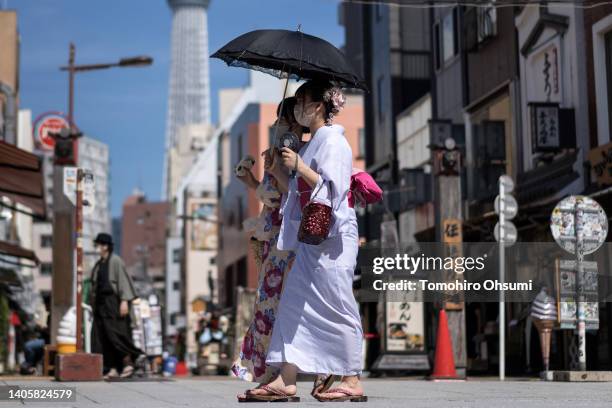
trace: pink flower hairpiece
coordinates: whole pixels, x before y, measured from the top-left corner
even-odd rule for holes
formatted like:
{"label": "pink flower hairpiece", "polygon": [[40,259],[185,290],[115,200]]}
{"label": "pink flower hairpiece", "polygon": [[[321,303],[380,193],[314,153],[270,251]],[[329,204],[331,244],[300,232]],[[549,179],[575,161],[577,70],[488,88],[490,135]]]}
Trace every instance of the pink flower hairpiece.
{"label": "pink flower hairpiece", "polygon": [[335,113],[339,113],[343,108],[346,102],[346,98],[342,91],[338,88],[334,88],[331,92],[331,96],[330,99],[332,103]]}

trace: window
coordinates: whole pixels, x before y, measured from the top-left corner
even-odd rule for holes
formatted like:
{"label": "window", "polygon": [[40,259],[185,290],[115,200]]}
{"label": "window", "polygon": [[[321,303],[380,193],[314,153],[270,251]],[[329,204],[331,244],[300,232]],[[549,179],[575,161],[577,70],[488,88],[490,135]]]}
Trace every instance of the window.
{"label": "window", "polygon": [[41,263],[40,268],[40,274],[44,276],[48,276],[52,275],[52,263]]}
{"label": "window", "polygon": [[239,161],[242,159],[243,155],[243,136],[241,133],[238,137],[237,144],[237,161]]}
{"label": "window", "polygon": [[211,257],[209,261],[210,265],[215,265],[216,263],[216,257]]}
{"label": "window", "polygon": [[181,249],[174,249],[173,252],[173,262],[175,263],[179,263],[181,260]]}
{"label": "window", "polygon": [[365,133],[365,129],[363,128],[359,128],[358,131],[358,157],[362,158],[365,157],[366,147]]}
{"label": "window", "polygon": [[47,248],[52,247],[52,235],[48,234],[44,234],[42,235],[41,236],[41,244],[40,244],[42,248]]}
{"label": "window", "polygon": [[385,5],[381,2],[377,2],[375,7],[376,13],[376,20],[379,21],[382,19],[383,15],[383,7],[385,7]]}
{"label": "window", "polygon": [[179,291],[180,289],[180,281],[174,281],[172,286],[174,291]]}
{"label": "window", "polygon": [[440,24],[436,23],[434,26],[434,46],[435,50],[434,54],[434,61],[435,69],[438,70],[441,68],[441,54],[440,29]]}
{"label": "window", "polygon": [[453,58],[456,54],[458,50],[457,32],[456,28],[457,24],[457,7],[452,12],[447,14],[442,21],[442,50],[441,54],[444,62],[446,62]]}
{"label": "window", "polygon": [[497,33],[497,8],[492,1],[489,5],[476,8],[477,16],[477,26],[478,42],[481,43],[492,37],[494,37]]}
{"label": "window", "polygon": [[380,76],[377,81],[377,104],[378,118],[381,123],[384,119],[384,110],[383,106],[384,102],[383,93],[383,87],[384,77]]}

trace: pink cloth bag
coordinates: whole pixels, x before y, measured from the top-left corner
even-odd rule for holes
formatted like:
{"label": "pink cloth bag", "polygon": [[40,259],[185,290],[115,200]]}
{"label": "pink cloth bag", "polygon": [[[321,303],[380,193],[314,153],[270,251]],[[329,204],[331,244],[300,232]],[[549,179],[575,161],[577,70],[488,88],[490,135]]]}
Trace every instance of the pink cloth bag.
{"label": "pink cloth bag", "polygon": [[383,197],[382,189],[380,188],[371,175],[364,171],[354,168],[351,178],[351,182],[350,189],[348,193],[348,199],[349,207],[353,208],[356,202],[363,206],[381,201]]}

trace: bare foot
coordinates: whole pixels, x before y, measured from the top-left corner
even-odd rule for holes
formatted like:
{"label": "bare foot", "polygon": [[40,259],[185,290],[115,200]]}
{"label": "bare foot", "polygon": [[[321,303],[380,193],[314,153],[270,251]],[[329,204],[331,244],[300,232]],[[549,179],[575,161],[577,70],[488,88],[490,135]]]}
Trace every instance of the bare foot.
{"label": "bare foot", "polygon": [[[343,377],[340,383],[337,387],[333,387],[330,391],[334,391],[334,389],[340,389],[347,390],[351,395],[360,396],[364,394],[364,392],[358,377],[356,376],[346,376],[348,377]],[[348,395],[346,393],[334,392],[325,392],[317,395],[323,399],[333,399],[345,397]]]}
{"label": "bare foot", "polygon": [[[296,385],[286,385],[280,376],[279,376],[271,382],[266,385],[272,389],[281,393],[291,396],[296,394],[297,390]],[[252,389],[248,390],[246,394],[255,395],[272,395],[269,391],[261,387],[261,384],[259,387]]]}

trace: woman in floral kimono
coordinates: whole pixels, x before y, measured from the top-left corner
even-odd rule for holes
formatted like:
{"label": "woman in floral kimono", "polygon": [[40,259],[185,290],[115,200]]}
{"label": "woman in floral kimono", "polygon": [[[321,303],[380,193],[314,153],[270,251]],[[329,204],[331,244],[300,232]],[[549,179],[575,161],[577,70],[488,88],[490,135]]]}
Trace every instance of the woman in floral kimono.
{"label": "woman in floral kimono", "polygon": [[[359,378],[361,371],[363,333],[359,311],[352,290],[353,278],[358,249],[358,235],[355,211],[347,204],[352,171],[352,152],[341,126],[331,124],[334,115],[339,113],[345,102],[345,97],[339,89],[326,82],[310,81],[301,86],[296,93],[297,101],[294,114],[299,124],[310,128],[312,138],[297,154],[289,149],[282,149],[283,164],[296,173],[297,177],[278,177],[279,185],[287,184],[287,194],[281,209],[282,222],[277,244],[278,250],[291,250],[297,252],[293,268],[287,279],[285,289],[281,298],[267,355],[266,363],[280,368],[280,374],[272,381],[246,393],[249,400],[266,401],[296,401],[296,378],[298,373],[342,375],[340,386],[314,396],[321,401],[366,401]],[[302,209],[309,200],[316,200],[332,207],[332,218],[328,237],[320,245],[310,245],[297,241]]]}

